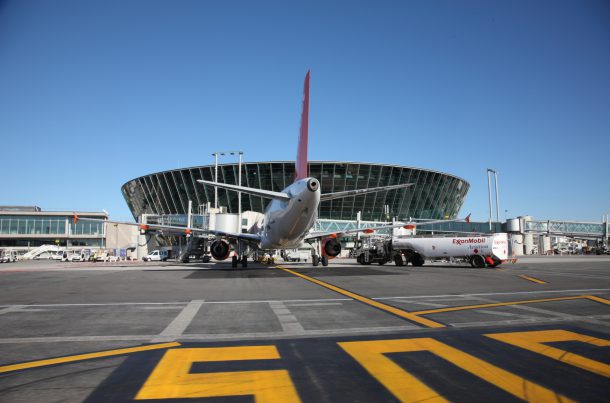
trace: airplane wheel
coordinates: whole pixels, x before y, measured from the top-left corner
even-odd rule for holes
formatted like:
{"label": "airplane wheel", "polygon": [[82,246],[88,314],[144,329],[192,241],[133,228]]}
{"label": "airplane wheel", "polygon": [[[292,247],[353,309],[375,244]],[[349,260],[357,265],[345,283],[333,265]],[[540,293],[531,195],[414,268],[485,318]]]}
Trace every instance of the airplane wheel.
{"label": "airplane wheel", "polygon": [[243,257],[242,255],[241,264],[244,269],[245,268],[248,266],[247,256],[245,254]]}
{"label": "airplane wheel", "polygon": [[204,257],[203,255],[202,262],[205,263],[209,263],[210,261],[210,256],[206,255]]}
{"label": "airplane wheel", "polygon": [[377,263],[381,266],[382,266],[387,262],[383,261],[380,261]]}
{"label": "airplane wheel", "polygon": [[322,256],[321,258],[321,262],[323,266],[328,266],[328,257],[326,256]]}
{"label": "airplane wheel", "polygon": [[472,267],[475,268],[484,268],[486,264],[484,259],[483,256],[479,255],[474,255],[473,257],[472,255],[470,262]]}
{"label": "airplane wheel", "polygon": [[316,255],[315,254],[312,258],[312,262],[313,266],[317,267],[319,264],[319,257]]}
{"label": "airplane wheel", "polygon": [[232,256],[232,267],[235,268],[237,267],[238,260],[236,255]]}

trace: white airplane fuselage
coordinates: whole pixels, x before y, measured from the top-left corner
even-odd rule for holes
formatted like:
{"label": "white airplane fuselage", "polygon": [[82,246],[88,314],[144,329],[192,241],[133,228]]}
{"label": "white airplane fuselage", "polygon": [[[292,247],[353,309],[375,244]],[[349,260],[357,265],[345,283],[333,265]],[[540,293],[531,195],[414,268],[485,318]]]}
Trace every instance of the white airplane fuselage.
{"label": "white airplane fuselage", "polygon": [[296,181],[282,191],[291,197],[288,201],[273,199],[267,207],[260,231],[261,238],[260,249],[290,249],[299,247],[316,220],[318,207],[320,200],[320,186],[317,179],[308,177]]}

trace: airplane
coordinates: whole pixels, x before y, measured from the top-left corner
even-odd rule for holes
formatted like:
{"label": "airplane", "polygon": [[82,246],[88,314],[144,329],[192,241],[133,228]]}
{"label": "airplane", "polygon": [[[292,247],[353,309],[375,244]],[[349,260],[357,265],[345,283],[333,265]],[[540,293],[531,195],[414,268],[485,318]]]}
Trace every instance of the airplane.
{"label": "airplane", "polygon": [[[421,223],[402,223],[383,226],[357,229],[340,232],[310,232],[317,218],[319,204],[324,201],[410,187],[412,183],[399,184],[390,186],[351,190],[322,194],[318,179],[308,176],[308,135],[310,70],[305,77],[300,129],[295,164],[295,180],[280,192],[203,180],[197,181],[205,186],[212,186],[271,199],[260,222],[252,228],[250,233],[243,233],[214,230],[206,230],[198,228],[130,223],[120,224],[137,225],[143,230],[164,230],[189,234],[196,232],[217,236],[210,246],[210,254],[217,260],[225,260],[231,255],[231,243],[237,242],[237,250],[232,259],[232,266],[236,268],[239,262],[243,267],[247,267],[248,250],[281,250],[298,248],[305,242],[312,244],[316,242],[319,248],[312,253],[312,262],[314,266],[328,266],[328,260],[340,254],[341,248],[339,238],[345,234],[361,232],[369,233],[379,229],[385,229],[401,227],[410,228],[420,225],[463,220],[462,219],[429,221]],[[79,218],[88,221],[105,221],[87,218]],[[74,212],[74,222],[79,219]]]}

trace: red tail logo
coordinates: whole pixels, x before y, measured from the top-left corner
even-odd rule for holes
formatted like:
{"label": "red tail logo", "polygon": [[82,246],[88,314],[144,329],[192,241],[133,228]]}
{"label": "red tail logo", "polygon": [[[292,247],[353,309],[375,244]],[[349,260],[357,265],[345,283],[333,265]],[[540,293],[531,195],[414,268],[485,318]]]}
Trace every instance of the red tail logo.
{"label": "red tail logo", "polygon": [[305,78],[304,89],[304,94],[302,110],[300,131],[298,143],[297,155],[295,165],[295,180],[306,178],[308,175],[308,157],[307,153],[308,147],[308,127],[309,105],[309,91],[310,71],[308,71]]}

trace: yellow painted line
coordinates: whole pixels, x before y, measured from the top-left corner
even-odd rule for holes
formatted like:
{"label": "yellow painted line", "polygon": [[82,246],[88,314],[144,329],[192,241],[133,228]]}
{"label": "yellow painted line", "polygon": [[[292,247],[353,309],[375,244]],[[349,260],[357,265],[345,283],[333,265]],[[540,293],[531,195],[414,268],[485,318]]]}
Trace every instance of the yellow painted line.
{"label": "yellow painted line", "polygon": [[524,275],[519,275],[519,277],[532,282],[540,284],[547,284],[547,282],[541,280],[536,278]]}
{"label": "yellow painted line", "polygon": [[440,328],[445,327],[445,325],[425,318],[419,317],[416,314],[399,309],[382,303],[330,284],[277,265],[276,267],[284,271],[336,292],[349,297],[366,304],[393,314],[400,317],[430,328]]}
{"label": "yellow painted line", "polygon": [[593,301],[608,305],[610,305],[610,301],[606,299],[600,297],[594,296],[590,295],[592,296],[586,296],[588,299]]}
{"label": "yellow painted line", "polygon": [[82,354],[70,356],[33,361],[23,363],[0,366],[0,373],[3,373],[20,370],[47,366],[52,365],[79,361],[114,356],[152,350],[163,349],[180,346],[182,344],[175,342],[165,343],[149,345],[144,346],[102,351],[93,353]]}
{"label": "yellow painted line", "polygon": [[547,330],[545,331],[533,331],[491,334],[485,334],[485,336],[525,349],[582,369],[610,378],[610,365],[573,353],[545,344],[546,343],[552,343],[572,341],[576,341],[589,344],[600,347],[606,347],[610,346],[610,340],[596,338],[586,335],[564,330]]}
{"label": "yellow painted line", "polygon": [[584,296],[561,297],[542,299],[505,302],[484,304],[463,306],[451,307],[434,309],[412,312],[410,314],[417,315],[423,315],[455,311],[463,310],[476,309],[505,306],[525,304],[547,302],[568,300],[585,299],[590,299],[590,296]]}

